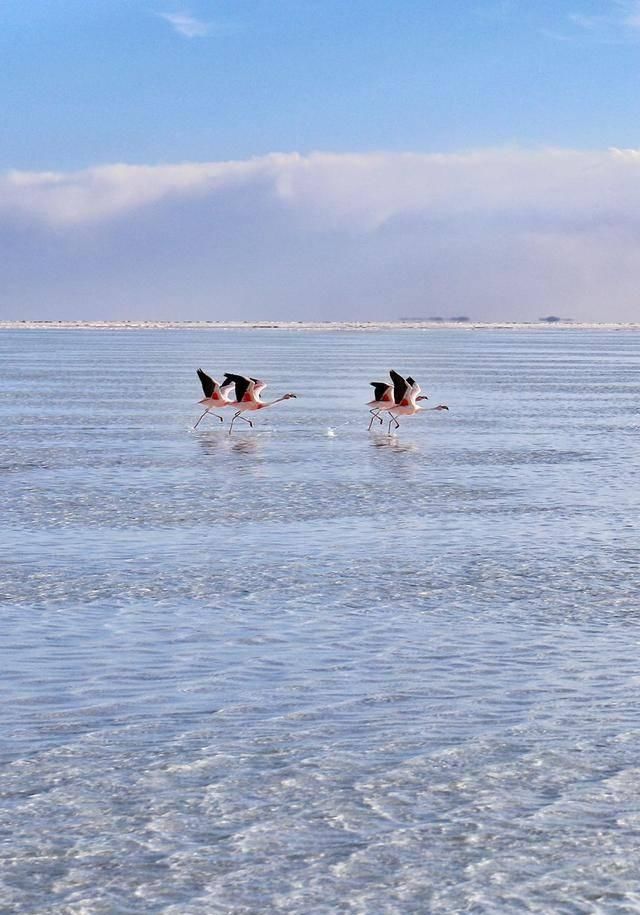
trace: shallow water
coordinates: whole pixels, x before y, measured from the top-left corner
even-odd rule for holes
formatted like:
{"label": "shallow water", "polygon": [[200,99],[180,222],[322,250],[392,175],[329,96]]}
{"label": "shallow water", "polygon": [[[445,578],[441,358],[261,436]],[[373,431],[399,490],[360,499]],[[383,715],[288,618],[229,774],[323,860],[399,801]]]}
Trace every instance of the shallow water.
{"label": "shallow water", "polygon": [[[635,332],[549,331],[296,332],[283,330],[3,331],[0,335],[1,620],[2,634],[0,913],[167,913],[613,913],[640,912],[640,576],[640,338]],[[299,394],[229,435],[217,421],[206,418],[196,432],[199,364],[216,376],[229,369],[270,379],[266,395]],[[418,377],[434,403],[447,402],[451,411],[405,419],[397,436],[366,432],[368,381],[383,378],[390,367]]]}

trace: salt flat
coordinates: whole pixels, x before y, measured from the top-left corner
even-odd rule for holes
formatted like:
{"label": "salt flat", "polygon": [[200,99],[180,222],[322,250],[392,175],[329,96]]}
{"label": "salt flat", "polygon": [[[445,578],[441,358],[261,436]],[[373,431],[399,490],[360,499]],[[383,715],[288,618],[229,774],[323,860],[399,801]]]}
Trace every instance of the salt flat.
{"label": "salt flat", "polygon": [[524,322],[430,321],[426,320],[317,322],[307,321],[143,321],[135,320],[113,321],[88,321],[80,320],[48,321],[16,320],[10,321],[0,321],[0,330],[37,329],[88,329],[105,330],[166,329],[181,330],[192,329],[203,330],[248,329],[313,330],[319,331],[358,330],[452,330],[499,330],[556,330],[561,329],[584,330],[640,330],[640,323],[601,322],[593,323],[562,321],[551,324],[544,322]]}
{"label": "salt flat", "polygon": [[[8,329],[0,333],[1,689],[0,906],[14,915],[118,912],[205,915],[216,913],[634,912],[638,909],[640,696],[638,665],[640,585],[640,337],[630,329],[460,328],[421,332],[378,325],[299,334],[284,328],[105,326]],[[199,365],[215,376],[233,370],[267,378],[274,396],[289,390],[298,394],[229,437],[217,421],[204,421],[196,433]],[[415,375],[435,402],[449,403],[450,411],[407,419],[396,437],[367,432],[369,384],[392,368]]]}

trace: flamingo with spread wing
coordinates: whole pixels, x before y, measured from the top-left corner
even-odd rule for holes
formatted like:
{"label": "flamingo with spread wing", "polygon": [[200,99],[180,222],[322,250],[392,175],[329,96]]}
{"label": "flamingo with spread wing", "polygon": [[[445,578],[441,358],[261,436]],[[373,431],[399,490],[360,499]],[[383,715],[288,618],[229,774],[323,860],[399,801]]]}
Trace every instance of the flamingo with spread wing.
{"label": "flamingo with spread wing", "polygon": [[243,412],[254,412],[274,405],[282,401],[297,397],[292,393],[287,393],[272,401],[266,403],[260,399],[260,395],[266,386],[266,383],[257,379],[235,374],[225,373],[225,380],[224,385],[235,385],[235,401],[230,401],[229,405],[237,409],[232,419],[229,430],[230,435],[236,419],[241,419],[253,427],[252,421],[243,416]]}
{"label": "flamingo with spread wing", "polygon": [[[206,407],[204,411],[195,424],[194,429],[196,429],[202,419],[214,409],[220,409],[229,405],[232,383],[226,381],[221,385],[199,368],[197,374],[200,380],[205,397],[198,402]],[[211,414],[215,416],[223,423],[223,417],[216,413]]]}

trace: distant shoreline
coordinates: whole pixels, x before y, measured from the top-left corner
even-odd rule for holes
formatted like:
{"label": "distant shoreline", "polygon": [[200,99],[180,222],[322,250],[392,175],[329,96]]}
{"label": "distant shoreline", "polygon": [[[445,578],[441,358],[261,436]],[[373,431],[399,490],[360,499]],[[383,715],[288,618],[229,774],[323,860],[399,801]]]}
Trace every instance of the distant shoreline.
{"label": "distant shoreline", "polygon": [[532,322],[416,321],[365,322],[353,321],[328,322],[290,321],[96,321],[0,321],[0,330],[196,330],[277,329],[297,331],[366,331],[401,330],[433,330],[452,329],[468,331],[475,330],[547,330],[551,329],[582,330],[586,329],[601,330],[640,330],[640,323],[592,322],[552,322],[538,321]]}

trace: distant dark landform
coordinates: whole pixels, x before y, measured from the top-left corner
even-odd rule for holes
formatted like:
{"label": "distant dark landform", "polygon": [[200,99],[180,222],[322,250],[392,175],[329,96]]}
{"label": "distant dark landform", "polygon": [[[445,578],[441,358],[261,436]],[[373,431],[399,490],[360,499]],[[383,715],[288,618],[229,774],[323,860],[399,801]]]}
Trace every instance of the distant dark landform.
{"label": "distant dark landform", "polygon": [[460,323],[469,322],[470,318],[467,316],[454,316],[450,317],[436,316],[431,316],[427,318],[420,316],[422,317],[402,317],[398,319],[402,322],[410,322],[414,323],[425,322],[432,322],[436,323],[445,322],[455,322]]}
{"label": "distant dark landform", "polygon": [[[449,322],[452,323],[468,323],[471,319],[467,316],[454,316],[446,317],[438,315],[434,316],[430,316],[426,318],[422,316],[400,317],[399,322],[416,323],[422,322],[441,323]],[[538,318],[538,322],[551,324],[558,323],[572,323],[574,319],[553,315],[543,316]]]}

